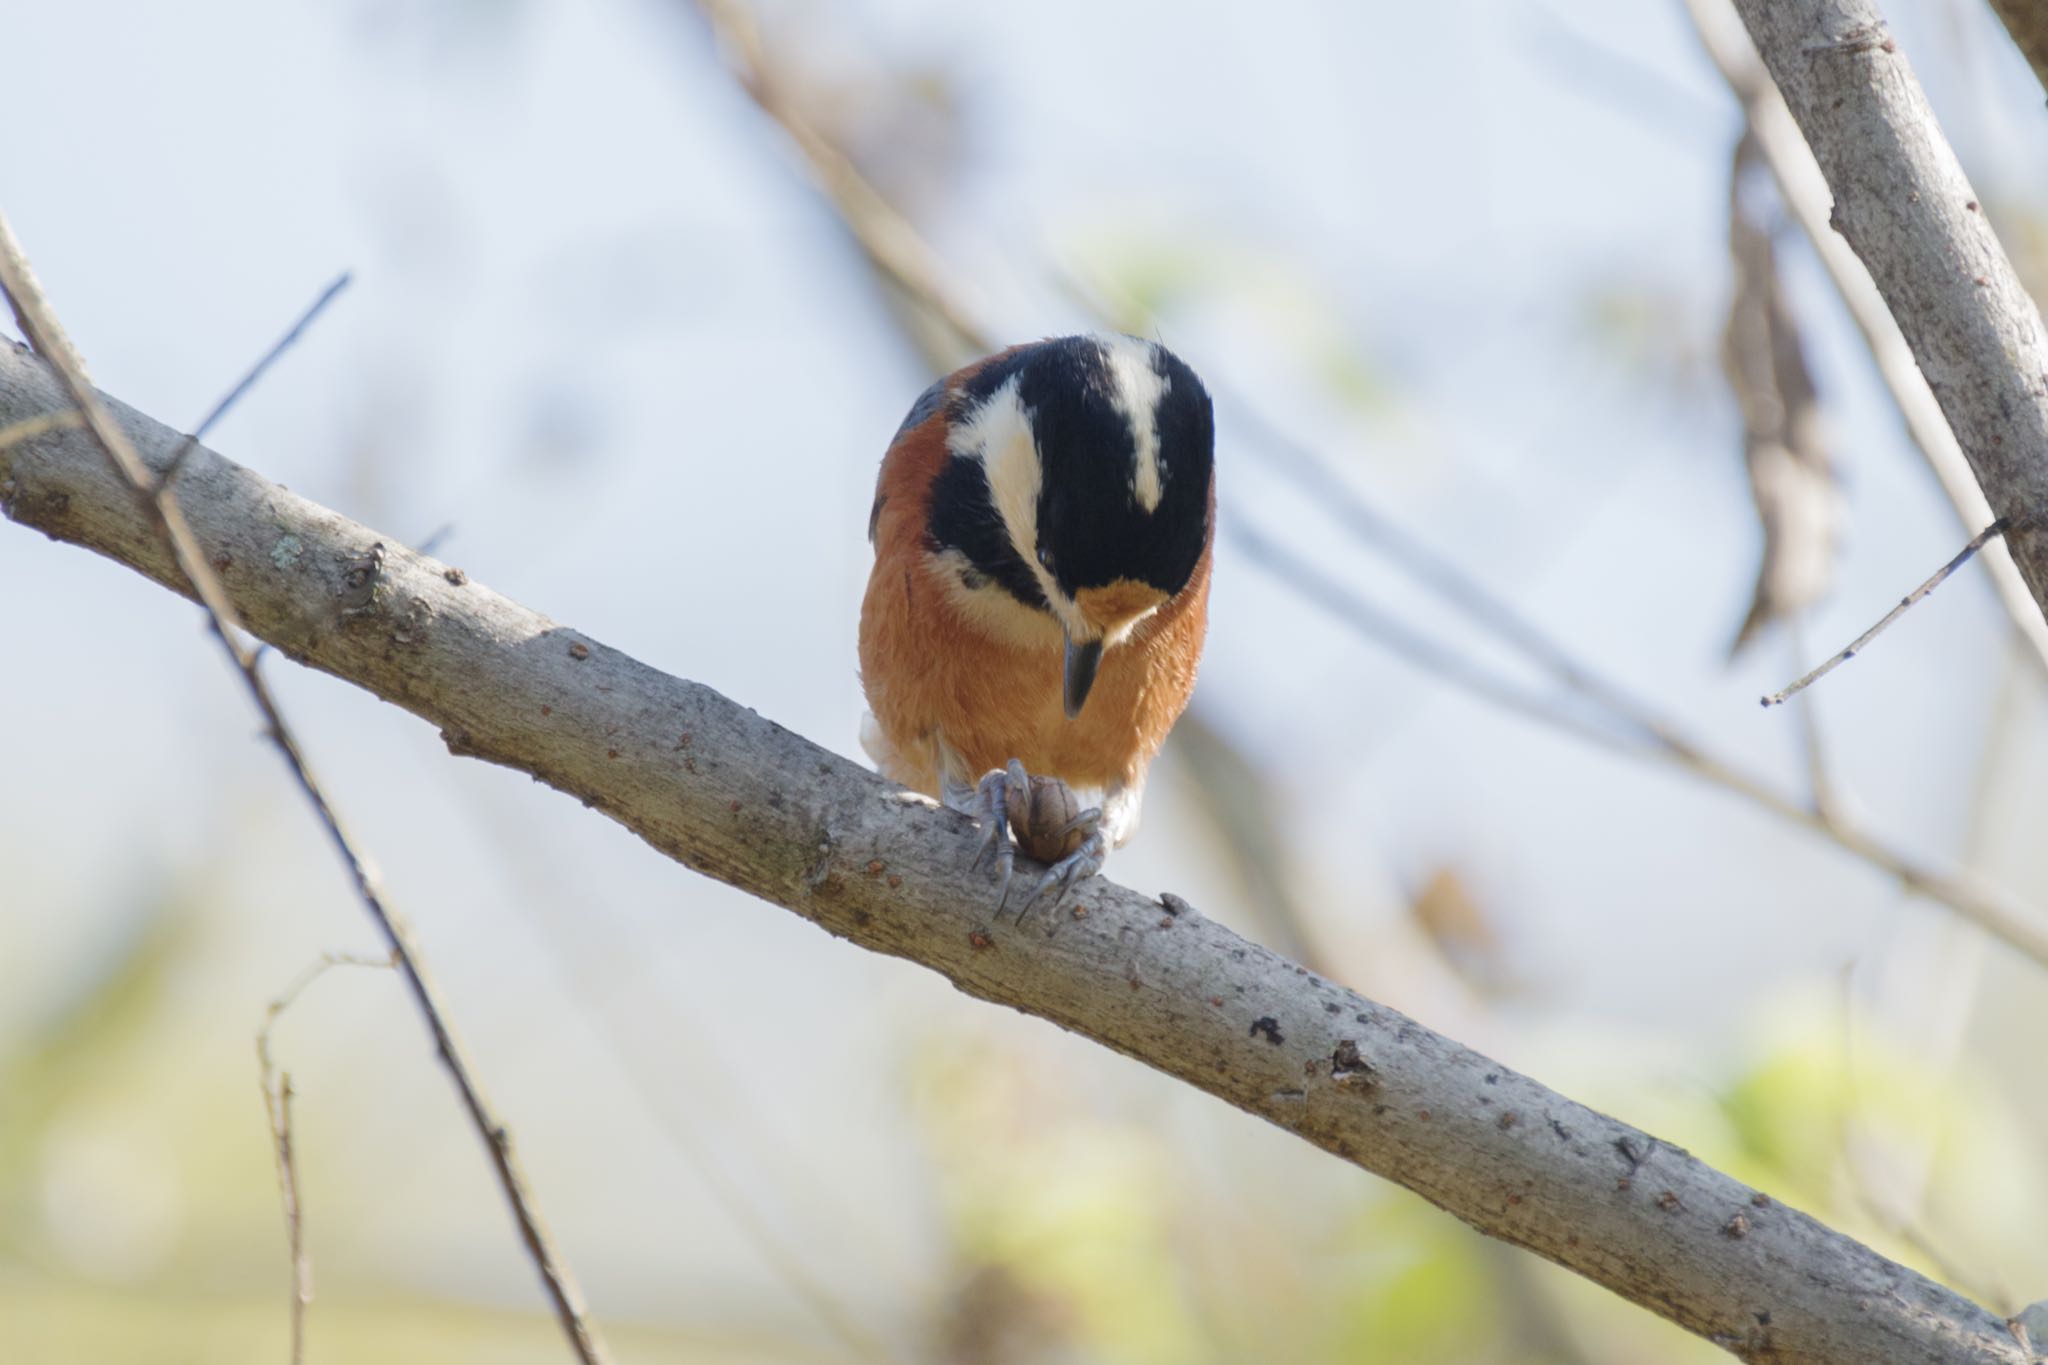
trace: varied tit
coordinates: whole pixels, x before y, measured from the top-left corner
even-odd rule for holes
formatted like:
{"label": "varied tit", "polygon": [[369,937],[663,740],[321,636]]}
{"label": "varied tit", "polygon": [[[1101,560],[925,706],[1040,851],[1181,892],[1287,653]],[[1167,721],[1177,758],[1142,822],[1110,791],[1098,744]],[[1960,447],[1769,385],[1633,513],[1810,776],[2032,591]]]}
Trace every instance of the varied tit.
{"label": "varied tit", "polygon": [[1147,768],[1190,697],[1205,632],[1214,521],[1212,408],[1195,372],[1162,345],[1121,335],[1065,337],[1016,346],[962,368],[931,386],[915,403],[883,458],[868,527],[876,555],[860,621],[860,671],[870,710],[861,741],[884,774],[983,821],[982,858],[993,851],[1007,899],[1013,850],[1006,813],[1029,808],[1032,775],[1062,781],[1089,807],[1026,847],[1037,853],[1050,832],[1061,855],[1023,903],[1095,872],[1135,828]]}

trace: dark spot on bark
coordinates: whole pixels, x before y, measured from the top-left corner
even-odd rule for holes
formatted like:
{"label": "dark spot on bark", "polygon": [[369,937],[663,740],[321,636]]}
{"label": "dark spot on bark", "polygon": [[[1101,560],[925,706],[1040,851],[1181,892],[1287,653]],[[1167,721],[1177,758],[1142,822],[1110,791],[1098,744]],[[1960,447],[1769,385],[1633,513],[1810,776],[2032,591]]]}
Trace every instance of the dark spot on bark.
{"label": "dark spot on bark", "polygon": [[606,750],[608,759],[614,760],[618,759],[620,755],[620,751],[615,748],[609,748]]}
{"label": "dark spot on bark", "polygon": [[899,889],[902,885],[902,880],[901,876],[893,873],[887,876],[886,883],[891,889]]}
{"label": "dark spot on bark", "polygon": [[1499,1080],[1498,1073],[1488,1073],[1484,1078],[1484,1082],[1489,1085],[1496,1085]]}
{"label": "dark spot on bark", "polygon": [[1339,1041],[1331,1055],[1330,1076],[1333,1082],[1354,1089],[1375,1087],[1378,1083],[1375,1068],[1360,1052],[1355,1040],[1345,1039]]}
{"label": "dark spot on bark", "polygon": [[1504,1131],[1511,1129],[1519,1122],[1519,1114],[1515,1111],[1505,1111],[1496,1119],[1497,1127]]}
{"label": "dark spot on bark", "polygon": [[544,717],[552,715],[552,705],[543,704],[539,708],[540,715]]}
{"label": "dark spot on bark", "polygon": [[1326,1002],[1324,1008],[1326,1013],[1335,1014],[1341,1012],[1341,1006],[1335,1002]]}
{"label": "dark spot on bark", "polygon": [[580,641],[571,642],[568,651],[570,657],[579,661],[588,659],[590,652],[588,645]]}
{"label": "dark spot on bark", "polygon": [[1615,1139],[1613,1145],[1628,1164],[1630,1175],[1636,1174],[1650,1159],[1656,1146],[1655,1139],[1647,1139],[1646,1144],[1639,1150],[1635,1141],[1627,1135]]}
{"label": "dark spot on bark", "polygon": [[1772,1321],[1772,1315],[1769,1310],[1758,1310],[1753,1315],[1759,1326],[1769,1326]]}
{"label": "dark spot on bark", "polygon": [[1284,1042],[1284,1037],[1280,1030],[1276,1019],[1270,1016],[1262,1016],[1250,1025],[1249,1036],[1258,1036],[1263,1034],[1272,1045],[1279,1046]]}

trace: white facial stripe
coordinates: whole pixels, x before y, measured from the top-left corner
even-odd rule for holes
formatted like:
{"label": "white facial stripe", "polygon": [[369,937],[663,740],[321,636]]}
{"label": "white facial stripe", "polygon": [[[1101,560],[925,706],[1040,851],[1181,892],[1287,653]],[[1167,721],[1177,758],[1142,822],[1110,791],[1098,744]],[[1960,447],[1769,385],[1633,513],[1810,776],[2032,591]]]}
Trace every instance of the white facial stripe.
{"label": "white facial stripe", "polygon": [[1052,577],[1038,561],[1032,549],[1037,545],[1036,516],[1043,475],[1031,427],[1018,394],[1018,378],[1011,377],[963,423],[955,425],[949,436],[949,450],[955,455],[981,461],[992,502],[1021,558],[1035,575],[1049,602],[1064,601]]}
{"label": "white facial stripe", "polygon": [[1151,346],[1133,338],[1117,335],[1098,338],[1111,380],[1112,400],[1131,425],[1135,450],[1135,461],[1131,486],[1134,499],[1147,514],[1156,511],[1162,496],[1162,475],[1156,419],[1157,407],[1169,388],[1169,380],[1154,369]]}

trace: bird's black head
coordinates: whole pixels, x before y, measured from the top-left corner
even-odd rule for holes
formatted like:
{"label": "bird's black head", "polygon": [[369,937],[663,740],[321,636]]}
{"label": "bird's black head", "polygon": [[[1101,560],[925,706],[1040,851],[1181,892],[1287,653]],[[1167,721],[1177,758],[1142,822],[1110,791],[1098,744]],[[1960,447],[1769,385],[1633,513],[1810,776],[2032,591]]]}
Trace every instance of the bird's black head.
{"label": "bird's black head", "polygon": [[935,484],[929,530],[935,549],[960,553],[962,573],[1056,619],[1066,634],[1069,651],[1069,710],[1077,710],[1102,649],[1119,643],[1139,621],[1186,588],[1209,542],[1214,433],[1210,398],[1195,372],[1163,346],[1124,335],[1064,337],[1019,347],[985,364],[949,396],[948,437],[952,456]]}

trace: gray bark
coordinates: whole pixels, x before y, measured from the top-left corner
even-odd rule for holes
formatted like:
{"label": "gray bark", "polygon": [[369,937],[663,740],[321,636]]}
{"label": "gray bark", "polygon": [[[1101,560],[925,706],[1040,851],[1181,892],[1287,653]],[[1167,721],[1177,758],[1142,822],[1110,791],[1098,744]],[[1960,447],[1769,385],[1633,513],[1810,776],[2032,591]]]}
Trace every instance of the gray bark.
{"label": "gray bark", "polygon": [[1736,0],[1736,7],[1818,161],[1836,200],[1831,221],[1868,268],[1951,426],[1994,513],[2014,521],[2006,540],[2036,605],[2048,609],[2048,458],[2048,334],[1998,242],[1952,150],[1943,137],[1917,80],[1872,0]]}
{"label": "gray bark", "polygon": [[[1054,922],[996,923],[991,879],[968,868],[977,835],[970,821],[900,789],[700,685],[661,673],[200,447],[188,457],[174,486],[242,621],[289,657],[358,685],[438,726],[451,751],[525,771],[613,818],[677,861],[788,909],[863,947],[926,965],[969,994],[1043,1017],[1176,1077],[1425,1196],[1475,1228],[1560,1263],[1745,1358],[1789,1362],[2024,1362],[2030,1355],[1995,1315],[1631,1126],[1589,1109],[1201,917],[1098,879],[1082,884]],[[185,583],[137,497],[83,432],[61,428],[0,448],[0,510],[19,523],[100,552],[179,592]],[[24,348],[0,349],[0,429],[66,408],[54,378]],[[117,403],[114,411],[154,469],[167,464],[180,435]]]}

